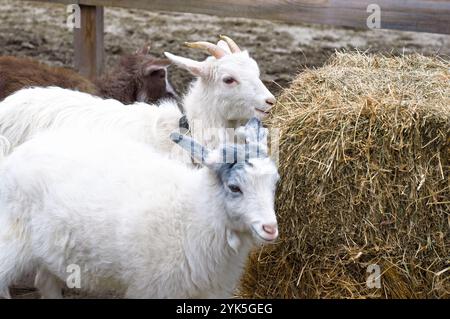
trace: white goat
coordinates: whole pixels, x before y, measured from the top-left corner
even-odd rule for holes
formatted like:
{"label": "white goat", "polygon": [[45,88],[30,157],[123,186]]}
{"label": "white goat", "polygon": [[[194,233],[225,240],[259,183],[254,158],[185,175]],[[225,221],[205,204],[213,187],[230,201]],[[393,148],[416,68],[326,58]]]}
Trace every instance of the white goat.
{"label": "white goat", "polygon": [[[181,115],[175,102],[171,101],[163,102],[159,108],[140,103],[125,107],[120,102],[112,100],[104,100],[82,93],[53,87],[23,89],[10,96],[0,103],[0,135],[4,135],[14,147],[20,144],[38,132],[49,127],[75,127],[85,129],[99,129],[126,134],[136,140],[145,142],[167,151],[171,149],[168,135],[178,128]],[[235,43],[227,37],[222,37],[225,41],[221,40],[217,45],[205,42],[190,43],[189,46],[208,50],[214,56],[200,62],[166,53],[167,57],[176,64],[190,71],[198,77],[183,100],[183,105],[189,123],[194,123],[197,139],[209,147],[216,147],[218,140],[203,134],[203,129],[218,128],[237,128],[253,116],[263,118],[276,101],[261,81],[258,66],[246,51],[241,52]]]}
{"label": "white goat", "polygon": [[[274,163],[264,154],[258,154],[249,145],[229,145],[210,151],[186,136],[173,132],[171,139],[205,164],[202,169],[188,167],[174,160],[169,160],[140,143],[110,134],[102,136],[63,131],[44,133],[18,147],[0,166],[0,296],[9,297],[8,286],[24,272],[40,269],[35,283],[44,297],[60,297],[62,285],[76,265],[80,267],[81,289],[93,292],[111,291],[133,298],[185,298],[230,297],[237,284],[249,252],[255,244],[273,242],[278,235],[274,204],[274,196],[278,174]],[[254,146],[264,133],[257,119],[251,119],[247,125],[247,140]],[[222,162],[224,154],[235,161]]]}
{"label": "white goat", "polygon": [[256,61],[250,57],[247,51],[241,51],[234,41],[225,36],[221,36],[222,40],[216,45],[206,42],[186,43],[190,47],[204,49],[208,51],[212,56],[201,62],[165,53],[166,57],[175,64],[189,71],[197,77],[183,101],[183,105],[188,121],[199,120],[203,122],[203,127],[210,128],[237,128],[247,122],[247,120],[255,116],[259,118],[265,117],[276,102],[275,98],[264,85],[260,79],[260,72]]}
{"label": "white goat", "polygon": [[151,145],[162,151],[170,151],[172,145],[167,142],[169,135],[178,127],[179,119],[182,115],[178,108],[169,101],[163,102],[160,107],[143,103],[136,103],[130,106],[126,106],[117,100],[111,99],[104,99],[81,92],[55,87],[42,88],[35,87],[21,90],[7,97],[0,105],[0,134],[7,138],[13,147],[18,146],[36,134],[49,128],[55,129],[62,128],[77,128],[81,131],[92,130],[107,132],[114,132]]}

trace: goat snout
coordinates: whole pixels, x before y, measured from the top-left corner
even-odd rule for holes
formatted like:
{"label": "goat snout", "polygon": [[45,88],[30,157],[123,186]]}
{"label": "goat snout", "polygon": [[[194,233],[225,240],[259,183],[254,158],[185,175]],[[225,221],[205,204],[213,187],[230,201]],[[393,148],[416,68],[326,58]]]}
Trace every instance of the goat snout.
{"label": "goat snout", "polygon": [[276,223],[272,223],[268,224],[263,224],[262,227],[262,235],[263,239],[270,242],[275,240],[278,236],[278,228]]}
{"label": "goat snout", "polygon": [[262,227],[265,232],[271,235],[275,235],[277,232],[277,225],[271,224],[273,225],[263,225]]}
{"label": "goat snout", "polygon": [[255,223],[252,227],[254,231],[258,238],[263,240],[265,242],[271,242],[278,238],[278,229],[276,221],[275,223],[267,223],[263,224],[259,223]]}
{"label": "goat snout", "polygon": [[275,97],[271,96],[264,100],[264,106],[258,108],[258,107],[255,108],[256,112],[256,116],[261,119],[265,118],[269,113],[269,112],[272,108],[275,105],[276,101]]}
{"label": "goat snout", "polygon": [[272,97],[267,98],[265,101],[269,108],[273,107],[274,106],[276,102],[276,98],[272,96]]}

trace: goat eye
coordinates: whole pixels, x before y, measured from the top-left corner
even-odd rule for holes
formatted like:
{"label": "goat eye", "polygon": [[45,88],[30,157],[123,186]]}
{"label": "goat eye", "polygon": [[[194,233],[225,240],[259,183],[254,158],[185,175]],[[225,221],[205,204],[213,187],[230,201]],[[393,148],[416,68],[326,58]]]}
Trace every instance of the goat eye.
{"label": "goat eye", "polygon": [[234,83],[237,82],[236,79],[235,79],[232,77],[225,77],[223,80],[223,82],[229,85]]}
{"label": "goat eye", "polygon": [[228,185],[228,189],[229,188],[231,192],[236,193],[242,193],[241,189],[236,185]]}

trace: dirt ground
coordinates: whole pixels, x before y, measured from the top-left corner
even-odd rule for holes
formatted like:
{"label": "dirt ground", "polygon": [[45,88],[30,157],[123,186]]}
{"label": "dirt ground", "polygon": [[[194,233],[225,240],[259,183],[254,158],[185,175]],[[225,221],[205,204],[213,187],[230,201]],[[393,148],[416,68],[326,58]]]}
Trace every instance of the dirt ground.
{"label": "dirt ground", "polygon": [[[276,93],[288,84],[295,74],[306,67],[320,67],[335,50],[351,50],[356,48],[363,51],[393,53],[397,54],[419,52],[428,55],[438,54],[450,56],[450,36],[432,34],[379,30],[359,30],[326,26],[292,25],[262,20],[251,20],[239,18],[223,18],[194,14],[166,13],[114,8],[105,8],[105,32],[106,70],[111,69],[121,54],[132,51],[148,42],[152,44],[152,52],[159,56],[165,51],[198,59],[204,58],[205,54],[184,47],[182,42],[201,40],[216,41],[219,34],[226,34],[233,38],[241,47],[247,49],[260,65],[263,81]],[[30,56],[53,65],[71,66],[73,56],[72,33],[66,26],[67,15],[66,6],[35,2],[7,0],[0,0],[0,55]],[[171,71],[172,82],[182,93],[185,89],[191,77],[186,72],[173,67]]]}
{"label": "dirt ground", "polygon": [[[219,34],[225,34],[231,37],[243,48],[247,49],[260,65],[263,80],[274,93],[278,93],[282,87],[286,87],[296,74],[305,68],[320,67],[335,50],[352,50],[356,49],[373,53],[378,52],[399,54],[417,52],[427,55],[435,55],[450,56],[450,36],[433,34],[378,30],[359,30],[326,26],[296,25],[260,20],[251,20],[239,18],[222,18],[204,15],[154,12],[113,8],[105,8],[105,31],[106,71],[112,68],[121,54],[131,52],[149,42],[155,55],[161,55],[165,51],[198,59],[206,57],[203,53],[184,47],[182,42],[199,40],[216,41]],[[35,2],[7,0],[0,0],[0,55],[28,56],[57,66],[71,66],[73,55],[72,33],[66,26],[67,15],[66,6]],[[170,71],[173,85],[181,92],[185,90],[190,78],[187,72],[172,67]],[[16,290],[16,297],[37,298],[36,293],[25,290]]]}

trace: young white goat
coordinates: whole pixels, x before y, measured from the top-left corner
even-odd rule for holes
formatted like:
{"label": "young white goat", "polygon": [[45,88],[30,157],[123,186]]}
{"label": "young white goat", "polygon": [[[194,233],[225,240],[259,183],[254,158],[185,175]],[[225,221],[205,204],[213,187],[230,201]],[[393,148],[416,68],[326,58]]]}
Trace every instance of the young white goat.
{"label": "young white goat", "polygon": [[205,128],[237,128],[246,123],[248,119],[255,116],[259,118],[265,117],[276,102],[275,98],[264,85],[260,79],[260,71],[255,60],[250,57],[247,51],[242,51],[233,40],[225,36],[221,36],[221,41],[216,45],[206,42],[186,43],[189,47],[203,49],[213,55],[202,62],[176,56],[166,52],[165,56],[175,64],[189,71],[197,77],[183,101],[183,105],[188,121],[201,120]]}
{"label": "young white goat", "polygon": [[9,297],[8,286],[23,273],[39,269],[36,285],[44,297],[60,297],[62,284],[79,266],[81,289],[97,293],[113,289],[116,294],[132,298],[185,298],[230,297],[237,284],[250,249],[256,244],[273,242],[278,235],[274,204],[274,196],[278,174],[274,162],[257,146],[266,133],[257,119],[251,119],[246,126],[248,144],[222,146],[212,152],[188,137],[173,132],[171,139],[205,165],[200,169],[188,167],[175,160],[169,160],[140,143],[112,135],[77,133],[73,131],[47,132],[18,147],[0,166],[0,296]]}
{"label": "young white goat", "polygon": [[[99,128],[103,130],[126,134],[136,140],[144,141],[164,150],[172,148],[167,136],[178,128],[182,115],[174,101],[163,102],[159,108],[140,103],[125,107],[119,101],[105,100],[82,93],[54,87],[23,89],[10,96],[0,103],[0,135],[4,135],[15,147],[38,132],[49,127],[74,127],[84,129],[92,129]],[[167,57],[176,64],[190,71],[198,77],[185,97],[183,104],[188,122],[193,123],[199,133],[194,135],[205,145],[211,147],[217,146],[218,139],[202,133],[204,129],[237,128],[253,116],[263,118],[276,101],[261,81],[258,66],[246,51],[241,51],[230,38],[222,36],[223,40],[216,45],[205,42],[188,43],[189,46],[208,50],[213,56],[202,62],[196,61],[166,53]]]}
{"label": "young white goat", "polygon": [[169,101],[163,102],[160,107],[143,103],[136,103],[130,106],[126,106],[114,99],[104,99],[84,93],[55,87],[42,88],[35,87],[21,90],[7,97],[0,105],[0,134],[8,139],[13,148],[21,144],[38,133],[48,129],[73,128],[83,131],[89,130],[116,133],[153,146],[162,151],[169,151],[173,146],[167,142],[169,134],[178,128],[179,119],[182,115],[178,108]]}

